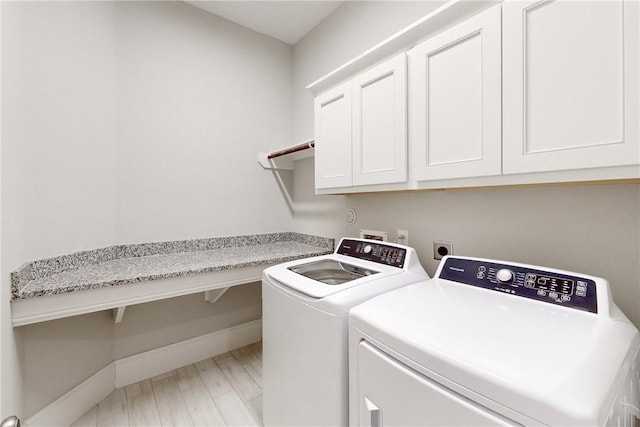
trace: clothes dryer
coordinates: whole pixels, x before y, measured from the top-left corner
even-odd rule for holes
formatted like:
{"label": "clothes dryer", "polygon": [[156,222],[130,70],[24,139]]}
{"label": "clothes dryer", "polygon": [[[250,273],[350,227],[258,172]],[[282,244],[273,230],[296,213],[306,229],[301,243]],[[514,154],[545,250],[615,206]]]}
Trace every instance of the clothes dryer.
{"label": "clothes dryer", "polygon": [[606,280],[582,274],[535,266],[476,258],[444,257],[433,279],[413,284],[376,297],[353,309],[350,315],[350,425],[355,426],[463,426],[508,425],[587,426],[635,426],[639,412],[638,352],[640,344],[639,332],[614,303]]}

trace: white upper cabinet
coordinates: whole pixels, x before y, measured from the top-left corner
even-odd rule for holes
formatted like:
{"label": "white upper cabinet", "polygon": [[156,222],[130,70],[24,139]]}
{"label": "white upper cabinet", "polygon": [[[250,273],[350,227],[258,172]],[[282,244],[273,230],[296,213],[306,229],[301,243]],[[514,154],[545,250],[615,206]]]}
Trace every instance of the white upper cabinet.
{"label": "white upper cabinet", "polygon": [[351,83],[353,94],[353,185],[363,185],[405,182],[407,178],[407,105],[406,56],[402,54],[354,78]]}
{"label": "white upper cabinet", "polygon": [[499,4],[437,35],[418,45],[409,52],[409,110],[410,150],[412,178],[419,181],[428,180],[501,175],[501,12]]}
{"label": "white upper cabinet", "polygon": [[513,0],[491,5],[481,2],[450,2],[443,8],[312,84],[314,89],[340,79],[359,65],[405,45],[411,50],[377,65],[351,77],[348,82],[316,97],[316,187],[320,193],[379,191],[633,179],[640,179],[640,0]]}
{"label": "white upper cabinet", "polygon": [[315,98],[315,182],[316,188],[348,187],[352,185],[352,148],[351,85],[349,81]]}
{"label": "white upper cabinet", "polygon": [[317,189],[353,187],[351,186],[407,182],[407,131],[406,100],[407,92],[406,69],[406,55],[403,53],[357,76],[350,81],[319,95],[315,100],[315,173]]}
{"label": "white upper cabinet", "polygon": [[605,1],[522,1],[503,3],[503,31],[504,173],[537,172],[640,164],[638,120],[639,78],[639,2],[609,0]]}

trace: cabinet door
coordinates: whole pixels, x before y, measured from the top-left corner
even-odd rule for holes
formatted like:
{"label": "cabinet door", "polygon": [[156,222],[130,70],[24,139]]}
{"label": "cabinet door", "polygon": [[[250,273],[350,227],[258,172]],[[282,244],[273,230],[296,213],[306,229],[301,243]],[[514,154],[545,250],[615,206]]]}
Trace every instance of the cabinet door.
{"label": "cabinet door", "polygon": [[473,17],[431,38],[409,51],[409,98],[410,148],[412,178],[419,180],[427,180],[499,175],[501,171],[501,16],[500,6],[496,6]]}
{"label": "cabinet door", "polygon": [[638,119],[639,6],[637,1],[523,1],[503,3],[503,29],[504,173],[510,173],[560,170],[639,164]]}
{"label": "cabinet door", "polygon": [[352,79],[353,101],[353,185],[361,185],[406,182],[407,176],[407,156],[406,57],[404,53]]}
{"label": "cabinet door", "polygon": [[352,147],[351,86],[349,82],[316,97],[315,102],[315,182],[316,188],[346,187],[352,185]]}

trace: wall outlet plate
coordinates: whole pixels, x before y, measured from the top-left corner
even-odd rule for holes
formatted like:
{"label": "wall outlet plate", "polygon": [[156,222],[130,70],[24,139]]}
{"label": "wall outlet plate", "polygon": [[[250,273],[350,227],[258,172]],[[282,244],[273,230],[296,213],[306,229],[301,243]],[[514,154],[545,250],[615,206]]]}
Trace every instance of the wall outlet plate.
{"label": "wall outlet plate", "polygon": [[441,260],[444,256],[449,255],[453,255],[453,243],[444,241],[433,241],[433,246],[434,260]]}
{"label": "wall outlet plate", "polygon": [[365,239],[384,241],[388,241],[388,233],[384,231],[374,230],[360,229],[360,238]]}
{"label": "wall outlet plate", "polygon": [[409,234],[408,230],[400,229],[398,229],[397,232],[396,243],[404,245],[409,245]]}

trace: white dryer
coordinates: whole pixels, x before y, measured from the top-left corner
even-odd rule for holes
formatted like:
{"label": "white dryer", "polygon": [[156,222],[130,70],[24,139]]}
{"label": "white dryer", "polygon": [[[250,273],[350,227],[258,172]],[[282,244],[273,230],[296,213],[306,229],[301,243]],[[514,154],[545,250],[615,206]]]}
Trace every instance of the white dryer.
{"label": "white dryer", "polygon": [[461,425],[634,426],[640,405],[638,373],[638,353],[640,342],[638,331],[613,302],[607,281],[600,278],[543,267],[466,257],[444,257],[434,279],[410,285],[374,298],[352,310],[350,316],[350,425],[355,426],[438,426]]}
{"label": "white dryer", "polygon": [[263,301],[263,417],[265,426],[339,426],[348,424],[348,311],[354,306],[382,293],[428,278],[412,248],[384,242],[344,238],[333,254],[289,262],[268,268],[263,273],[262,297]]}

